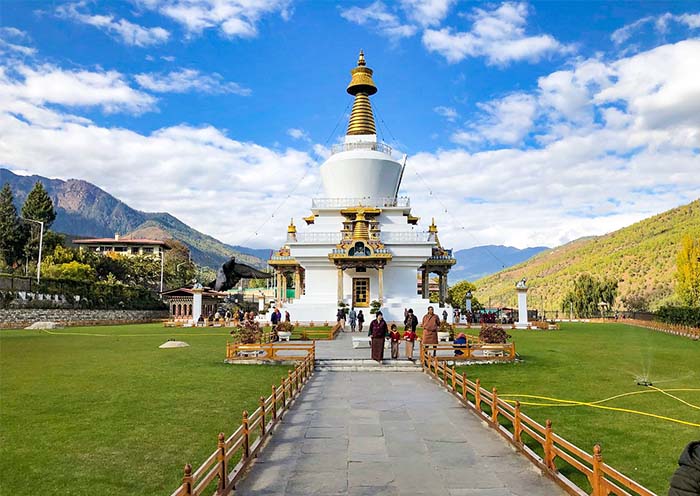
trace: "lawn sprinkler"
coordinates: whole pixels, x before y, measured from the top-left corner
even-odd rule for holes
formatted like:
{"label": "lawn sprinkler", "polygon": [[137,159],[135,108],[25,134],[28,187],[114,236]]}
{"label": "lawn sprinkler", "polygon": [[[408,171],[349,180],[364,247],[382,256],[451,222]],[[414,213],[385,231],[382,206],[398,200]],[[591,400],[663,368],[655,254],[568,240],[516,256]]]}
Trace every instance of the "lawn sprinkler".
{"label": "lawn sprinkler", "polygon": [[650,381],[648,377],[638,377],[637,380],[637,385],[647,387],[653,386],[653,383]]}

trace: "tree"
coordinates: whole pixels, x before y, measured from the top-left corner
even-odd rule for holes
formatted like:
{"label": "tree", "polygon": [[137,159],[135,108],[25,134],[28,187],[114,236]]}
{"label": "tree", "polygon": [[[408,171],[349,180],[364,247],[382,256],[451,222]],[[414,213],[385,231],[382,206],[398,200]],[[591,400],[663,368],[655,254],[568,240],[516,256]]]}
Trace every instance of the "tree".
{"label": "tree", "polygon": [[677,270],[675,275],[676,283],[676,293],[683,305],[692,306],[700,306],[700,239],[687,235],[681,240],[681,247],[677,256]]}
{"label": "tree", "polygon": [[[467,292],[475,292],[477,288],[474,284],[466,280],[463,280],[448,288],[447,303],[451,305],[454,308],[459,308],[461,312],[466,312],[466,296]],[[472,311],[475,311],[481,307],[481,305],[475,297],[472,297]]]}
{"label": "tree", "polygon": [[57,264],[47,265],[42,264],[43,270],[46,277],[56,279],[67,279],[77,281],[91,282],[95,280],[95,271],[91,266],[75,261]]}
{"label": "tree", "polygon": [[564,298],[562,304],[562,310],[568,311],[572,308],[575,315],[586,318],[593,317],[599,314],[600,310],[599,303],[603,302],[607,304],[608,308],[612,308],[617,294],[617,281],[607,279],[601,280],[588,274],[580,274],[574,281],[574,287]]}
{"label": "tree", "polygon": [[20,221],[18,217],[16,208],[14,204],[14,198],[10,186],[6,183],[0,191],[0,256],[8,266],[14,266],[21,260],[23,253],[23,248],[26,242],[27,237],[27,233]]}
{"label": "tree", "polygon": [[44,222],[44,231],[48,230],[56,218],[56,214],[52,200],[44,188],[41,182],[37,181],[27,197],[22,208],[22,216],[29,219]]}

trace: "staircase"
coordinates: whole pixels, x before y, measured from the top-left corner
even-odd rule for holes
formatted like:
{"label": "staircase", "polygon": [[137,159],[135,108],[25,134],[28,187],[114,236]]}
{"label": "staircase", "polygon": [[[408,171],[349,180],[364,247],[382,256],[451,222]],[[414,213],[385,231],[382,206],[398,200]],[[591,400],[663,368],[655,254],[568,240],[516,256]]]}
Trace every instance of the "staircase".
{"label": "staircase", "polygon": [[418,360],[414,362],[405,359],[395,360],[385,360],[380,364],[373,360],[369,359],[360,359],[349,358],[345,359],[316,359],[314,368],[318,371],[348,371],[391,372],[421,372],[422,369]]}

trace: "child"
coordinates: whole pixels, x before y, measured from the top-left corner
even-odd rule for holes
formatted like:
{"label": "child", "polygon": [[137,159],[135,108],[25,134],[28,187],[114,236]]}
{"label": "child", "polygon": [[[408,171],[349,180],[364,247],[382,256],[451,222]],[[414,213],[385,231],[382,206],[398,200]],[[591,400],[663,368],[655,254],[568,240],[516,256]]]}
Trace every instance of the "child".
{"label": "child", "polygon": [[409,360],[413,360],[413,355],[414,343],[417,338],[417,334],[416,334],[415,330],[407,326],[406,330],[404,334],[403,338],[406,342],[406,346],[405,348],[407,357]]}
{"label": "child", "polygon": [[397,329],[397,326],[393,323],[390,328],[390,332],[389,336],[391,344],[391,359],[398,359],[399,353],[399,343],[401,336]]}
{"label": "child", "polygon": [[467,341],[466,336],[464,333],[460,333],[454,340],[453,344],[455,349],[454,354],[455,356],[459,356],[464,355],[464,352],[457,348],[466,348]]}

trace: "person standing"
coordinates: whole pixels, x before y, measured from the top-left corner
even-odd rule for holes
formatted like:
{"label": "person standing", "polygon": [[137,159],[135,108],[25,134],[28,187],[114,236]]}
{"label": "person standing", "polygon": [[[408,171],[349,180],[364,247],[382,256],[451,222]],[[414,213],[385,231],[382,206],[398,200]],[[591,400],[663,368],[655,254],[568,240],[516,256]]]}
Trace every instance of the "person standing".
{"label": "person standing", "polygon": [[355,332],[356,328],[356,323],[357,315],[354,309],[354,307],[351,307],[351,308],[348,315],[348,321],[351,328],[351,332]]}
{"label": "person standing", "polygon": [[278,307],[274,307],[273,311],[270,318],[271,318],[271,322],[272,330],[274,331],[277,325],[280,321],[281,314],[277,308]]}
{"label": "person standing", "polygon": [[443,322],[448,322],[448,314],[447,310],[443,310],[442,314],[443,318]]}
{"label": "person standing", "polygon": [[358,331],[361,332],[362,332],[364,322],[365,318],[362,310],[359,310],[357,317],[358,327]]}
{"label": "person standing", "polygon": [[383,359],[384,344],[388,331],[386,321],[383,320],[383,315],[381,311],[376,312],[376,319],[371,322],[369,327],[371,338],[371,358],[381,364]]}
{"label": "person standing", "polygon": [[389,335],[391,347],[391,358],[395,360],[399,358],[399,343],[401,339],[401,336],[397,329],[397,325],[393,324],[392,323],[391,328]]}
{"label": "person standing", "polygon": [[[413,353],[415,340],[417,339],[417,335],[415,331],[415,327],[414,330],[407,326],[406,330],[405,330],[403,338],[405,341],[405,349],[406,355],[408,360],[413,360]],[[417,317],[416,320],[417,323]]]}
{"label": "person standing", "polygon": [[345,333],[345,313],[343,308],[339,308],[337,312],[336,318],[341,330]]}
{"label": "person standing", "polygon": [[[434,312],[434,308],[430,305],[428,308],[428,313],[423,317],[421,326],[423,327],[422,345],[437,345],[438,341],[438,337],[437,333],[439,328],[440,322],[439,317]],[[434,349],[433,356],[436,353]]]}
{"label": "person standing", "polygon": [[290,313],[287,311],[285,311],[285,322],[291,322],[291,320]]}

